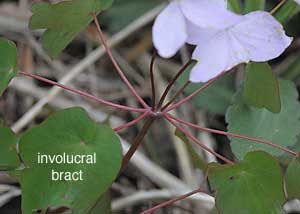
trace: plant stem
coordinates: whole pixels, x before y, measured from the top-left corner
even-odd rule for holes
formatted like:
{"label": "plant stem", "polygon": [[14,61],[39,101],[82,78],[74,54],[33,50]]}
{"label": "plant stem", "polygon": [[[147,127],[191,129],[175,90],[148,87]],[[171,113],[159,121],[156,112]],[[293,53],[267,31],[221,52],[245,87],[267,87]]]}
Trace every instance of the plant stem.
{"label": "plant stem", "polygon": [[161,111],[163,111],[171,105],[184,91],[189,85],[191,82],[188,80],[178,91],[170,100],[169,102],[162,107]]}
{"label": "plant stem", "polygon": [[151,105],[153,112],[156,108],[156,92],[155,88],[154,73],[154,65],[157,54],[157,53],[158,52],[154,51],[151,62],[150,67],[150,77],[151,83],[152,99],[152,105]]}
{"label": "plant stem", "polygon": [[148,116],[149,116],[150,113],[149,112],[145,112],[145,113],[141,115],[135,119],[127,123],[113,129],[116,132],[118,132],[131,126],[134,125],[142,120]]}
{"label": "plant stem", "polygon": [[194,128],[207,132],[217,134],[234,137],[252,141],[259,143],[260,143],[271,146],[278,149],[288,153],[296,157],[297,153],[293,151],[279,145],[277,145],[271,142],[256,138],[239,134],[227,132],[222,131],[208,128],[205,128],[195,124],[189,122],[179,118],[167,113],[166,115],[170,118],[176,121]]}
{"label": "plant stem", "polygon": [[148,117],[150,118],[146,119],[145,123],[142,128],[138,134],[135,138],[131,146],[128,151],[125,155],[122,161],[122,163],[120,171],[121,172],[123,171],[129,162],[133,155],[136,151],[142,142],[142,141],[147,133],[149,129],[155,120],[155,117]]}
{"label": "plant stem", "polygon": [[185,194],[181,196],[177,197],[165,202],[153,207],[152,208],[142,212],[139,214],[150,214],[157,210],[170,205],[178,201],[180,201],[193,195],[204,191],[200,189],[196,189],[198,190],[195,190],[191,192]]}
{"label": "plant stem", "polygon": [[219,154],[205,145],[196,138],[189,132],[175,123],[176,122],[173,122],[172,118],[165,114],[164,117],[165,118],[174,126],[179,130],[182,132],[189,138],[201,147],[201,148],[214,155],[225,162],[226,163],[230,164],[234,164],[235,163],[225,157]]}
{"label": "plant stem", "polygon": [[110,59],[117,71],[123,81],[129,89],[131,92],[137,99],[144,108],[148,109],[149,107],[137,92],[128,80],[124,74],[118,63],[116,61],[109,47],[108,46],[106,39],[102,31],[96,15],[94,13],[93,15],[95,24],[96,24],[97,31],[99,35],[99,37],[106,50],[107,53]]}
{"label": "plant stem", "polygon": [[102,99],[85,92],[75,89],[70,87],[51,80],[45,78],[40,76],[21,71],[19,74],[30,77],[49,84],[53,86],[56,86],[64,89],[68,91],[70,91],[83,97],[86,97],[91,99],[102,104],[116,108],[127,111],[136,112],[144,112],[148,111],[147,109],[135,108],[113,103]]}
{"label": "plant stem", "polygon": [[162,107],[164,100],[165,102],[166,97],[169,92],[171,88],[175,83],[178,78],[182,75],[187,68],[192,62],[192,60],[189,60],[177,73],[170,82],[166,88],[159,102],[157,107],[158,109]]}
{"label": "plant stem", "polygon": [[283,5],[284,4],[288,1],[287,0],[283,0],[275,6],[270,12],[270,14],[272,14],[273,15],[276,11],[277,13],[278,9],[280,9]]}
{"label": "plant stem", "polygon": [[201,87],[191,94],[177,103],[171,106],[164,110],[164,112],[167,112],[172,110],[178,107],[187,102],[204,90],[210,86],[215,82],[225,75],[226,74],[229,72],[224,72],[220,74],[216,77],[212,79],[206,83]]}

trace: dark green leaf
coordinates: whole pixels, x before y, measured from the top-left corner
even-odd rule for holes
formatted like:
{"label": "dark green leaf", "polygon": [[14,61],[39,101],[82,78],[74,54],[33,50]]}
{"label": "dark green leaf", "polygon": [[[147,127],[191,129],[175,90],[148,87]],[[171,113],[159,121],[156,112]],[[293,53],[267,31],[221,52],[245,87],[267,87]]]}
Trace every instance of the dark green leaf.
{"label": "dark green leaf", "polygon": [[[219,80],[218,80],[212,85],[208,88],[203,91],[198,95],[194,97],[192,101],[194,102],[197,107],[206,109],[207,110],[213,113],[221,114],[225,114],[226,111],[229,105],[230,105],[231,99],[235,92],[235,85],[234,76],[233,74],[229,74]],[[192,93],[203,85],[198,83],[196,84],[192,83],[186,90],[185,93],[188,95]],[[191,67],[182,75],[182,76],[178,81],[181,86],[188,80]]]}
{"label": "dark green leaf", "polygon": [[14,43],[4,38],[0,38],[0,87],[0,97],[13,77],[14,78],[17,74],[17,51],[16,47]]}
{"label": "dark green leaf", "polygon": [[8,128],[4,127],[0,124],[0,170],[11,170],[17,168],[20,164],[19,158],[17,152],[17,147],[18,139],[12,131]]}
{"label": "dark green leaf", "polygon": [[257,63],[253,62],[248,64],[246,68],[246,77],[244,89],[244,98],[246,103],[254,106],[258,108],[265,108],[275,113],[279,113],[281,109],[281,103],[279,86],[277,78],[268,63]]}
{"label": "dark green leaf", "polygon": [[275,18],[280,22],[283,24],[289,20],[292,17],[296,14],[299,13],[300,9],[299,3],[298,5],[295,1],[296,0],[288,0],[275,14]]}
{"label": "dark green leaf", "polygon": [[300,176],[300,157],[298,156],[293,159],[289,165],[286,174],[286,180],[285,178],[286,184],[286,189],[288,196],[289,199],[293,199],[296,198],[300,199],[300,184],[299,180]]}
{"label": "dark green leaf", "polygon": [[[22,207],[24,213],[31,213],[31,210],[40,210],[44,211],[50,207],[67,207],[71,209],[73,214],[81,214],[85,213],[93,207],[101,195],[105,193],[119,172],[121,161],[121,150],[119,138],[114,133],[111,128],[96,123],[91,120],[83,109],[79,108],[73,108],[61,111],[51,116],[42,124],[28,131],[21,137],[20,144],[20,154],[26,166],[21,178],[21,184],[23,193],[22,198]],[[38,154],[43,155],[62,155],[70,155],[96,155],[96,164],[83,163],[75,164],[43,163],[38,163]],[[69,181],[68,178],[63,178],[62,181],[56,181],[52,179],[52,169],[56,172],[77,172],[75,180],[78,178],[78,172],[82,171],[82,180],[74,181],[76,180]]]}
{"label": "dark green leaf", "polygon": [[285,201],[285,198],[283,188],[283,180],[280,167],[277,161],[270,155],[264,152],[258,151],[256,152],[252,152],[247,154],[242,162],[238,164],[232,165],[211,164],[208,169],[209,175],[209,182],[213,190],[216,190],[216,206],[221,214],[231,214],[235,213],[252,214],[256,213],[263,214],[282,214],[282,206]]}
{"label": "dark green leaf", "polygon": [[[295,86],[292,82],[281,80],[280,85],[282,101],[282,108],[281,113],[275,114],[264,109],[258,109],[254,107],[250,107],[243,103],[241,98],[235,100],[235,102],[228,110],[226,118],[228,125],[227,129],[231,132],[254,137],[273,142],[275,144],[285,147],[292,147],[297,141],[297,136],[300,131],[300,105],[298,101],[298,93]],[[255,150],[263,150],[277,156],[282,155],[282,151],[272,147],[271,146],[258,143],[247,140],[234,138],[230,138],[232,151],[238,159],[242,159],[247,152]]]}
{"label": "dark green leaf", "polygon": [[262,10],[262,12],[265,8],[266,2],[265,0],[246,0],[244,4],[244,12],[245,14],[250,12],[258,10]]}
{"label": "dark green leaf", "polygon": [[97,204],[93,207],[91,211],[88,212],[88,214],[110,214],[112,213],[111,206],[111,198],[109,190],[108,192],[104,193],[97,202]]}
{"label": "dark green leaf", "polygon": [[240,0],[229,0],[228,3],[230,9],[234,12],[240,14],[241,12],[241,4]]}
{"label": "dark green leaf", "polygon": [[75,37],[79,33],[91,22],[93,18],[92,13],[97,14],[101,11],[107,8],[111,5],[113,0],[73,0],[69,1],[63,1],[59,3],[54,4],[42,3],[37,3],[33,5],[32,10],[33,15],[32,16],[29,25],[31,29],[47,29],[42,37],[42,43],[44,48],[51,57],[56,57]]}

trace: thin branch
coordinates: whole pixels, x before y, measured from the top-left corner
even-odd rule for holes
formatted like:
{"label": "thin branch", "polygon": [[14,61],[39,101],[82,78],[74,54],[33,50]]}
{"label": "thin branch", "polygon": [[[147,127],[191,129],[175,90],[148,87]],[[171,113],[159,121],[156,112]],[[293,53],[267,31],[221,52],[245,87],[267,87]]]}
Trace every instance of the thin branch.
{"label": "thin branch", "polygon": [[56,86],[72,92],[79,95],[93,100],[102,104],[116,108],[123,110],[137,112],[145,112],[149,110],[138,108],[130,107],[113,103],[102,99],[87,93],[70,87],[54,81],[44,78],[40,76],[21,71],[19,73],[25,76],[27,76],[38,80],[49,84],[53,86]]}
{"label": "thin branch", "polygon": [[194,124],[179,118],[167,113],[167,116],[176,121],[194,128],[207,132],[217,134],[234,137],[252,141],[263,144],[268,145],[283,151],[295,156],[297,155],[297,153],[293,151],[279,145],[277,145],[269,141],[267,141],[260,139],[252,137],[234,133],[226,132],[218,130],[202,127],[198,125]]}
{"label": "thin branch", "polygon": [[137,98],[141,105],[145,108],[149,108],[149,107],[144,101],[131,84],[126,77],[123,72],[119,65],[116,61],[109,47],[105,37],[102,31],[96,15],[94,13],[93,15],[95,24],[96,24],[97,31],[99,35],[99,37],[102,43],[105,48],[108,55],[113,64],[121,78],[126,85],[134,96]]}
{"label": "thin branch", "polygon": [[150,77],[151,83],[152,99],[152,104],[151,106],[153,111],[155,110],[156,106],[156,91],[155,87],[154,74],[154,66],[155,60],[157,56],[157,52],[155,51],[154,50],[153,55],[151,60],[150,69]]}
{"label": "thin branch", "polygon": [[175,101],[184,91],[190,84],[191,82],[188,80],[177,92],[170,100],[170,101],[163,106],[161,110],[162,111],[163,111],[169,107],[174,101],[175,103]]}
{"label": "thin branch", "polygon": [[272,15],[280,9],[287,1],[288,0],[283,0],[275,6],[270,12],[271,15],[272,13]]}
{"label": "thin branch", "polygon": [[129,128],[129,127],[134,125],[144,119],[148,116],[149,116],[150,113],[149,112],[145,112],[145,113],[141,115],[135,119],[127,123],[113,129],[116,132],[118,132],[127,128]]}
{"label": "thin branch", "polygon": [[191,196],[200,192],[204,192],[200,189],[198,189],[193,191],[178,197],[177,197],[165,202],[153,207],[152,208],[142,212],[139,214],[150,214],[157,210],[170,205],[178,201],[180,201]]}
{"label": "thin branch", "polygon": [[189,60],[178,72],[173,78],[168,85],[165,90],[158,104],[158,108],[160,108],[163,104],[163,103],[165,100],[170,90],[177,80],[184,72],[192,62],[192,60]]}
{"label": "thin branch", "polygon": [[196,138],[189,132],[175,123],[172,119],[172,118],[165,114],[164,117],[165,118],[173,125],[179,130],[183,133],[189,138],[205,150],[210,153],[214,155],[225,162],[229,164],[233,164],[235,163],[225,157],[219,154],[205,145]]}
{"label": "thin branch", "polygon": [[[154,19],[161,11],[164,8],[165,4],[163,3],[143,15],[139,18],[135,20],[127,26],[111,37],[108,43],[109,47],[113,47],[121,42],[130,35],[134,33],[138,29],[146,25]],[[61,88],[52,87],[47,94],[47,95],[42,98],[29,109],[18,121],[13,124],[12,128],[15,132],[19,132],[23,128],[31,121],[34,119],[47,103],[51,102],[62,90]],[[72,67],[72,69],[57,82],[64,84],[68,84],[88,67],[100,58],[105,54],[105,49],[103,46],[96,49],[90,53],[83,59],[78,63]]]}
{"label": "thin branch", "polygon": [[229,72],[224,72],[222,73],[216,77],[212,79],[206,83],[201,87],[191,94],[177,103],[171,106],[164,110],[164,112],[167,112],[172,110],[178,107],[187,102],[204,90],[210,86],[215,82],[225,75],[226,74]]}
{"label": "thin branch", "polygon": [[142,128],[138,134],[135,138],[130,148],[123,158],[121,167],[120,172],[122,172],[125,168],[136,151],[142,142],[150,127],[153,123],[155,119],[154,117],[149,117],[151,118],[148,118]]}

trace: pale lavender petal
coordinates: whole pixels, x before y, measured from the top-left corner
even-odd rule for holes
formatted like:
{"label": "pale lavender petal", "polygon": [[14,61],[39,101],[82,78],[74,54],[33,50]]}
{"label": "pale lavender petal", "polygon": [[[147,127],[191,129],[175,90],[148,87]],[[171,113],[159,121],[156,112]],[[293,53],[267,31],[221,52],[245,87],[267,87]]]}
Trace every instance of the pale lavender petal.
{"label": "pale lavender petal", "polygon": [[204,44],[197,46],[193,54],[193,59],[197,60],[198,62],[194,67],[191,72],[190,77],[190,81],[195,82],[205,82],[213,78],[224,71],[225,71],[228,66],[228,60],[230,47],[228,45],[228,37],[226,34],[224,35],[219,34]]}
{"label": "pale lavender petal", "polygon": [[294,1],[300,5],[300,0],[294,0]]}
{"label": "pale lavender petal", "polygon": [[212,1],[213,0],[184,0],[179,2],[184,15],[188,20],[200,27],[214,29],[225,29],[243,20],[241,15],[237,15],[216,3],[216,0]]}
{"label": "pale lavender petal", "polygon": [[234,38],[242,45],[244,49],[243,51],[247,53],[251,61],[264,62],[275,58],[281,55],[285,50],[291,43],[293,39],[286,35],[282,26],[273,16],[266,12],[257,11],[248,14],[244,16],[245,20],[234,27],[230,31]]}
{"label": "pale lavender petal", "polygon": [[208,29],[204,29],[206,28],[199,27],[188,20],[186,22],[187,26],[187,30],[188,34],[187,43],[194,45],[204,44],[219,32],[218,30]]}
{"label": "pale lavender petal", "polygon": [[179,9],[179,4],[175,1],[173,1],[164,9],[156,19],[153,28],[153,40],[155,48],[157,49],[160,56],[167,58],[174,56],[179,49],[183,46],[187,39],[187,31],[186,26],[185,19],[180,8]]}
{"label": "pale lavender petal", "polygon": [[226,0],[212,0],[210,1],[217,5],[221,7],[226,9],[228,5],[228,1]]}

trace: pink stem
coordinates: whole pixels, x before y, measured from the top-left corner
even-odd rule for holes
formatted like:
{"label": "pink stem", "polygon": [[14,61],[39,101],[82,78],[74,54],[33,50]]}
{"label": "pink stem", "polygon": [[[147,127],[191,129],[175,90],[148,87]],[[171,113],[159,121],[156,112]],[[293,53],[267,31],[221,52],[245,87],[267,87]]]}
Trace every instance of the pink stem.
{"label": "pink stem", "polygon": [[181,196],[177,197],[165,202],[153,207],[153,208],[147,210],[140,213],[141,214],[150,214],[157,210],[170,205],[178,201],[180,201],[191,196],[200,192],[204,192],[200,189],[196,189],[198,190],[195,190],[191,192],[185,194]]}
{"label": "pink stem", "polygon": [[21,74],[38,80],[49,84],[55,86],[59,87],[77,94],[81,96],[89,98],[95,101],[112,107],[127,111],[136,112],[146,112],[149,110],[145,109],[130,107],[113,103],[102,99],[87,93],[73,88],[67,86],[59,83],[42,77],[37,75],[32,74],[25,72],[18,72]]}
{"label": "pink stem", "polygon": [[96,15],[94,13],[93,15],[94,19],[100,39],[105,48],[108,55],[110,59],[117,71],[123,81],[129,89],[131,92],[138,100],[144,108],[148,109],[149,107],[144,101],[131,84],[126,77],[123,72],[119,65],[116,61],[109,47],[108,46],[106,39],[102,31]]}
{"label": "pink stem", "polygon": [[216,81],[222,77],[229,72],[224,72],[222,73],[216,77],[212,79],[206,83],[201,87],[191,94],[177,103],[171,106],[164,110],[164,112],[167,112],[172,110],[178,107],[187,102],[204,90],[214,83]]}
{"label": "pink stem", "polygon": [[172,119],[176,121],[189,126],[206,132],[218,134],[228,136],[244,139],[260,143],[272,146],[273,147],[288,153],[295,156],[297,155],[297,153],[293,151],[279,145],[277,145],[271,142],[256,138],[248,136],[238,134],[234,133],[226,132],[218,130],[207,128],[202,127],[198,125],[194,124],[179,118],[167,113],[166,115]]}
{"label": "pink stem", "polygon": [[133,125],[134,125],[142,120],[148,116],[149,116],[150,113],[149,112],[145,112],[145,113],[141,115],[135,119],[127,123],[113,129],[116,132],[118,132],[124,129],[128,128]]}
{"label": "pink stem", "polygon": [[229,164],[233,164],[235,163],[231,161],[225,157],[219,154],[205,145],[196,138],[189,132],[175,123],[176,122],[173,122],[172,118],[166,114],[163,116],[174,126],[183,133],[189,138],[205,150],[210,153],[214,155],[225,162]]}

